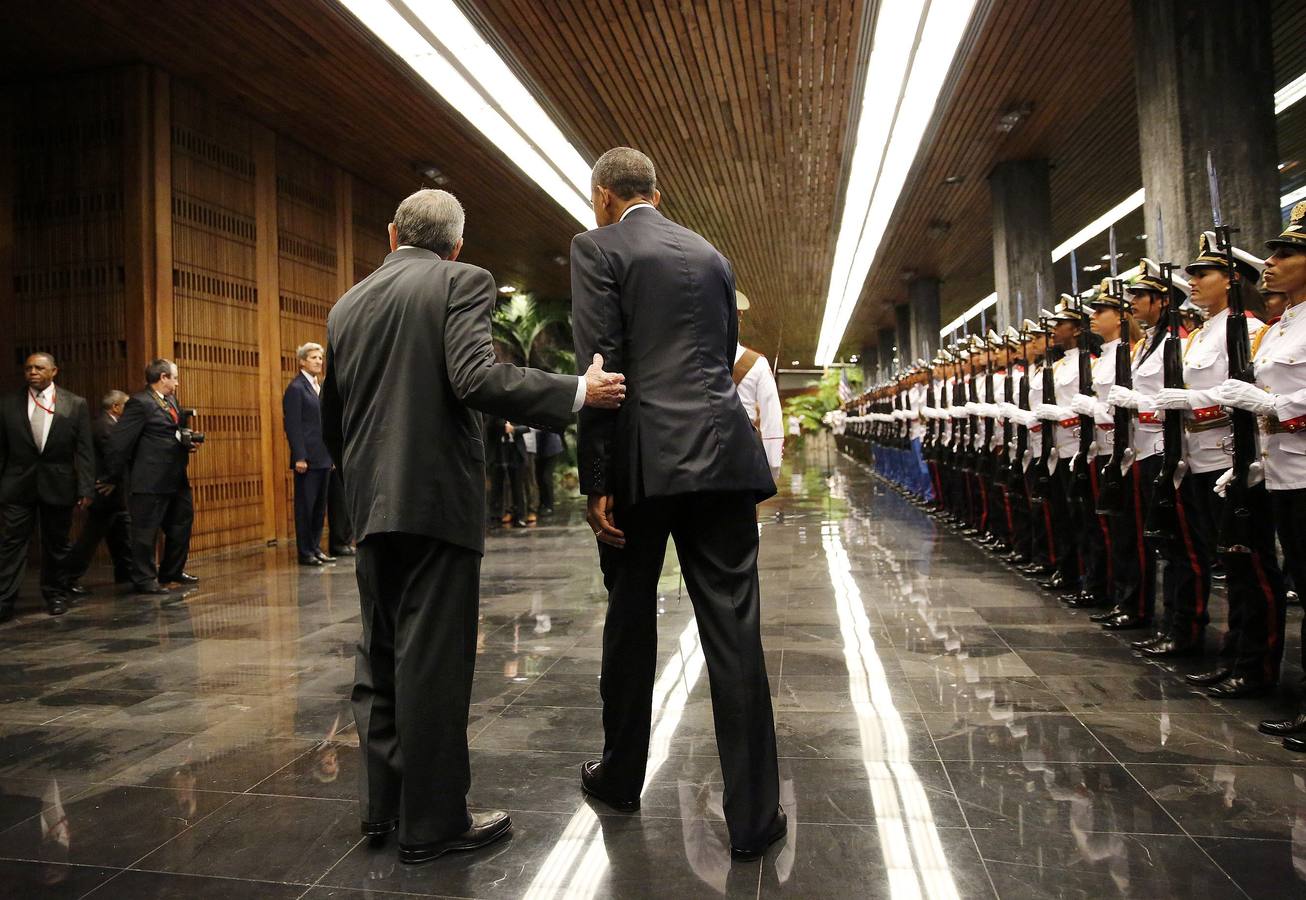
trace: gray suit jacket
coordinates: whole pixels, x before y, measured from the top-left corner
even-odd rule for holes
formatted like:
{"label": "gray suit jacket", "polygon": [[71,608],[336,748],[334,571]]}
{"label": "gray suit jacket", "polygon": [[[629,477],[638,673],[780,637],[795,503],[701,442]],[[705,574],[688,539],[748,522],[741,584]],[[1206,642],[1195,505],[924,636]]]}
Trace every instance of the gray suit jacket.
{"label": "gray suit jacket", "polygon": [[321,395],[324,440],[343,478],[348,505],[359,541],[372,534],[394,532],[424,535],[482,552],[485,526],[485,466],[479,410],[517,421],[562,428],[571,420],[577,385],[575,377],[496,363],[491,344],[491,312],[498,292],[491,274],[481,268],[443,260],[428,250],[406,247],[390,254],[379,268],[339,299],[328,317],[327,372]]}
{"label": "gray suit jacket", "polygon": [[579,472],[583,494],[615,494],[619,503],[630,504],[645,498],[709,491],[749,491],[761,500],[776,492],[760,440],[740,401],[731,376],[738,334],[733,273],[728,261],[701,236],[666,219],[653,208],[632,210],[623,221],[577,235],[571,245],[573,324],[578,365],[587,367],[595,352],[603,354],[606,370],[625,373],[628,396],[619,411],[582,409],[579,427]]}

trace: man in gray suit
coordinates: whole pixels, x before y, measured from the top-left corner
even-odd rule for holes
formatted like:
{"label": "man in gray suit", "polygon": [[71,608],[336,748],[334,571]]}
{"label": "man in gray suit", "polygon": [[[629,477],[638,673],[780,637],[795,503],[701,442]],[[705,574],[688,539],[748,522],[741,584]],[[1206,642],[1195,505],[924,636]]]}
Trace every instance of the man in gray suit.
{"label": "man in gray suit", "polygon": [[358,539],[357,564],[363,631],[357,658],[353,703],[363,760],[361,779],[363,833],[378,839],[398,827],[401,862],[421,863],[449,851],[476,849],[507,833],[511,823],[503,812],[467,814],[466,797],[470,779],[466,731],[476,649],[480,560],[484,544],[484,458],[479,411],[562,429],[582,405],[615,410],[624,396],[623,376],[604,373],[599,359],[580,378],[496,363],[491,344],[491,312],[498,292],[490,272],[455,261],[462,247],[464,211],[447,191],[422,190],[402,201],[389,228],[392,251],[380,267],[337,301],[328,318],[327,374],[321,397],[324,441],[343,476],[347,501]]}
{"label": "man in gray suit", "polygon": [[728,261],[707,240],[660,215],[653,163],[636,149],[618,148],[603,154],[592,171],[592,202],[599,228],[574,237],[571,252],[574,337],[577,354],[601,354],[609,366],[626,373],[629,401],[617,411],[584,410],[579,421],[579,473],[609,598],[604,631],[601,687],[605,741],[603,757],[582,766],[582,788],[617,809],[638,809],[647,763],[656,654],[657,585],[669,536],[674,541],[696,616],[710,681],[716,735],[724,780],[724,810],[733,853],[738,858],[755,858],[786,833],[785,813],[779,808],[775,732],[759,628],[758,541],[755,504],[776,492],[767,460],[732,380],[738,330],[734,276]]}

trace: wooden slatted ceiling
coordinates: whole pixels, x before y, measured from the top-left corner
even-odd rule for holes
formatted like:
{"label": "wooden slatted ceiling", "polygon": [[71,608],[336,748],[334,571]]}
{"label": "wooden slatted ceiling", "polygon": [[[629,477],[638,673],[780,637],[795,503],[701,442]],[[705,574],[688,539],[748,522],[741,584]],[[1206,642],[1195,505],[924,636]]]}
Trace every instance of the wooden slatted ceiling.
{"label": "wooden slatted ceiling", "polygon": [[131,62],[153,63],[218,96],[384,190],[392,207],[420,183],[413,164],[434,163],[450,178],[448,187],[460,197],[467,211],[465,260],[487,266],[502,279],[554,297],[568,293],[568,271],[554,259],[566,255],[577,224],[403,66],[342,8],[330,0],[168,0],[52,0],[38,4],[9,4],[0,11],[0,80],[27,81],[46,72],[80,70]]}
{"label": "wooden slatted ceiling", "polygon": [[[733,262],[740,287],[753,302],[745,323],[745,339],[763,352],[773,354],[783,338],[785,362],[797,355],[810,363],[821,321],[834,243],[834,203],[845,175],[848,121],[854,81],[863,70],[873,3],[866,0],[759,0],[755,2],[709,0],[693,3],[599,0],[580,4],[549,0],[459,0],[485,36],[570,131],[581,153],[592,159],[611,146],[626,144],[646,151],[657,164],[666,214],[711,239]],[[601,40],[608,48],[601,58],[585,51]]]}
{"label": "wooden slatted ceiling", "polygon": [[[904,272],[941,278],[944,321],[992,291],[992,220],[987,175],[999,160],[1048,157],[1054,164],[1051,180],[1054,232],[1060,240],[1126,197],[1141,181],[1133,84],[1129,0],[1084,0],[1073,4],[1013,2],[995,4],[971,52],[943,118],[943,124],[919,165],[919,175],[906,191],[877,266],[864,289],[858,312],[844,342],[851,353],[875,343],[875,330],[890,324],[893,304],[906,301]],[[1032,114],[1008,134],[997,131],[998,119],[1006,110],[1030,104]],[[950,223],[945,235],[931,234],[931,222]],[[959,184],[944,184],[952,175],[963,178]]]}
{"label": "wooden slatted ceiling", "polygon": [[[993,290],[991,216],[987,174],[999,160],[1045,157],[1053,161],[1051,188],[1054,240],[1058,243],[1127,197],[1142,183],[1138,146],[1130,0],[1083,0],[1074,4],[998,3],[982,29],[936,138],[926,150],[920,178],[907,191],[881,259],[866,286],[844,347],[850,353],[875,344],[877,330],[892,324],[892,305],[906,301],[904,270],[942,278],[942,319],[946,322]],[[1277,88],[1306,70],[1306,15],[1299,0],[1275,0],[1274,43]],[[1306,164],[1303,116],[1296,108],[1279,121],[1280,152]],[[1140,217],[1121,223],[1116,239],[1127,260],[1140,254],[1144,246],[1132,236],[1146,230]],[[1031,102],[1034,114],[1007,136],[996,131],[996,120],[1007,108]],[[1080,262],[1094,260],[1106,252],[1105,236],[1085,247]],[[1057,265],[1058,290],[1070,289],[1068,260]],[[934,220],[950,221],[952,228],[942,237],[931,236],[928,226]],[[945,186],[944,177],[964,175],[961,185]],[[1081,273],[1081,288],[1093,277]]]}

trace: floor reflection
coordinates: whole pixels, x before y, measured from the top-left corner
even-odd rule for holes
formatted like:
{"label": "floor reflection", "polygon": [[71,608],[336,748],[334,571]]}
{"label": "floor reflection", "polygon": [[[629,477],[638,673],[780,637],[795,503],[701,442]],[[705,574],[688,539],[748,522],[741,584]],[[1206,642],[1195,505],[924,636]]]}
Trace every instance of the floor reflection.
{"label": "floor reflection", "polygon": [[[790,818],[790,835],[760,862],[731,863],[721,807],[721,783],[703,655],[673,555],[663,573],[654,729],[642,811],[620,815],[586,803],[579,792],[579,766],[603,745],[598,679],[605,597],[580,505],[566,505],[537,528],[492,533],[487,542],[477,670],[470,721],[474,805],[511,810],[514,836],[490,849],[415,868],[398,865],[393,847],[370,848],[357,835],[357,740],[348,701],[359,622],[352,561],[303,571],[283,547],[196,560],[199,588],[168,607],[113,592],[108,570],[92,570],[93,597],[59,620],[26,610],[0,632],[0,893],[20,897],[259,896],[605,897],[1286,897],[1306,894],[1306,762],[1254,731],[1258,718],[1294,709],[1295,696],[1223,705],[1187,688],[1182,669],[1142,664],[1123,645],[989,560],[850,462],[816,442],[786,462],[781,495],[759,508],[763,639],[780,744],[781,800]],[[1287,682],[1297,683],[1299,609],[1290,610]]]}

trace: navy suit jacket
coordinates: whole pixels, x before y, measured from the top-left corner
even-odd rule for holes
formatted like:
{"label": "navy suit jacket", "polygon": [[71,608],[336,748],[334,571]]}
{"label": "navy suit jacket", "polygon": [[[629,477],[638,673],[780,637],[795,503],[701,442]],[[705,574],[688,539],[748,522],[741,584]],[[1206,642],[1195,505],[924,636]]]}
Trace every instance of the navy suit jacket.
{"label": "navy suit jacket", "polygon": [[283,396],[284,429],[290,446],[290,460],[292,469],[296,461],[306,460],[310,469],[329,469],[334,464],[323,439],[320,397],[302,374],[298,373],[287,387]]}
{"label": "navy suit jacket", "polygon": [[581,493],[615,495],[622,505],[648,498],[710,491],[746,491],[763,500],[776,491],[760,441],[740,400],[732,378],[738,328],[734,276],[728,261],[703,237],[666,219],[655,208],[633,209],[623,221],[576,235],[570,246],[574,337],[578,364],[585,367],[596,352],[603,354],[605,370],[625,373],[627,396],[619,410],[583,409],[580,415],[578,446]]}

